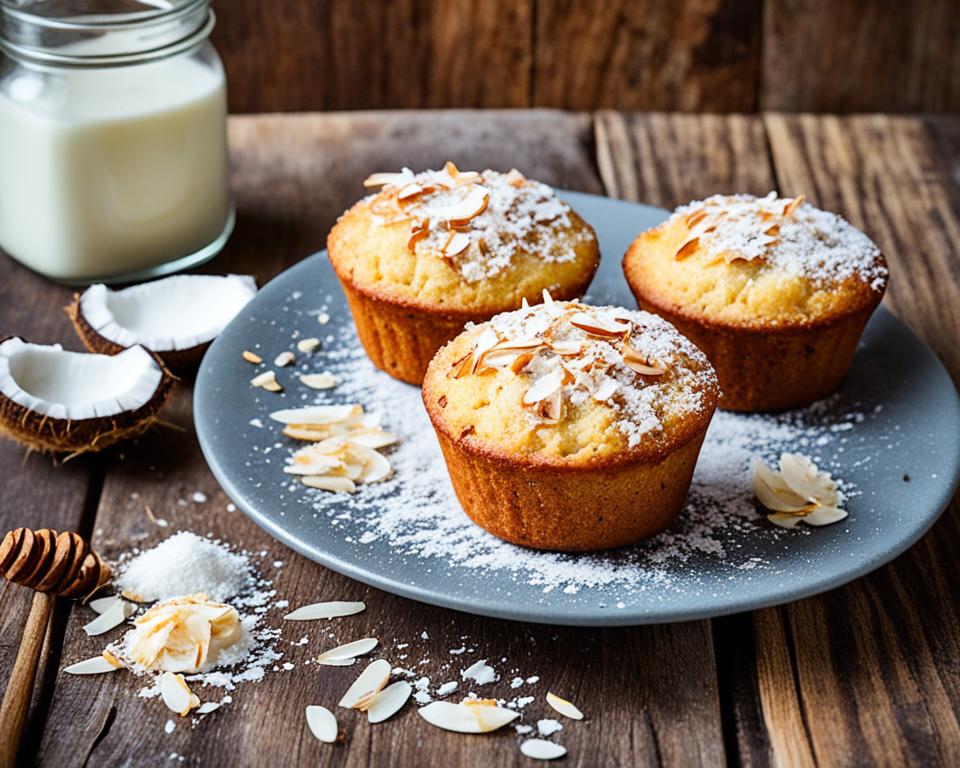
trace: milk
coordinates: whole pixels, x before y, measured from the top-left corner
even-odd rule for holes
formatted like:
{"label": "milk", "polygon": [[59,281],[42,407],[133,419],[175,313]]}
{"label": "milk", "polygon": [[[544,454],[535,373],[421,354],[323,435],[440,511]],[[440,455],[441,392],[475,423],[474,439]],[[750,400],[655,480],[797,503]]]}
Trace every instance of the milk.
{"label": "milk", "polygon": [[54,278],[73,281],[133,273],[189,255],[214,242],[223,231],[231,211],[227,191],[226,106],[225,79],[219,61],[204,62],[190,57],[178,56],[144,64],[106,69],[18,70],[0,94],[0,248],[30,268]]}

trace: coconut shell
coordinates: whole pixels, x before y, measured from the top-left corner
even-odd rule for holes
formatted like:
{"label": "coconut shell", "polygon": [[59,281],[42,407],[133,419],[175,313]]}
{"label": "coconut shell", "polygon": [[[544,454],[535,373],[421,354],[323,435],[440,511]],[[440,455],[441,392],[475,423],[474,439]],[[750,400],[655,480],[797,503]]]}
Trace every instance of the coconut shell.
{"label": "coconut shell", "polygon": [[[75,293],[72,303],[64,308],[76,333],[86,348],[91,352],[100,354],[115,355],[121,352],[126,348],[99,334],[87,321],[80,309],[81,293]],[[207,349],[212,342],[207,342],[196,346],[181,350],[171,350],[159,352],[150,350],[155,356],[159,357],[167,368],[179,378],[192,378],[196,371]]]}
{"label": "coconut shell", "polygon": [[75,454],[99,451],[142,434],[157,420],[159,412],[169,396],[172,386],[179,379],[172,374],[157,355],[151,352],[151,356],[160,367],[161,379],[151,399],[141,407],[132,411],[122,412],[111,416],[76,420],[54,418],[31,410],[0,393],[0,433],[13,439],[35,450],[47,453],[66,453]]}

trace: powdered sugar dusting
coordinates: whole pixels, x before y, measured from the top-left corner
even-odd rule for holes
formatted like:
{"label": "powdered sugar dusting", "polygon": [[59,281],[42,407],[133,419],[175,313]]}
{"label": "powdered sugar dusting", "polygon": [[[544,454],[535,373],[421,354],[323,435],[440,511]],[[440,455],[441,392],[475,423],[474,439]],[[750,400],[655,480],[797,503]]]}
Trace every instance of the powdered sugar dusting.
{"label": "powdered sugar dusting", "polygon": [[789,275],[829,282],[838,281],[856,276],[876,290],[882,290],[889,272],[879,259],[880,250],[872,240],[840,216],[803,203],[791,210],[792,199],[779,198],[774,191],[760,198],[749,195],[717,195],[682,206],[675,211],[674,216],[686,216],[700,212],[704,213],[691,228],[690,237],[698,237],[700,248],[711,254],[735,253],[745,260],[764,259],[771,267]]}

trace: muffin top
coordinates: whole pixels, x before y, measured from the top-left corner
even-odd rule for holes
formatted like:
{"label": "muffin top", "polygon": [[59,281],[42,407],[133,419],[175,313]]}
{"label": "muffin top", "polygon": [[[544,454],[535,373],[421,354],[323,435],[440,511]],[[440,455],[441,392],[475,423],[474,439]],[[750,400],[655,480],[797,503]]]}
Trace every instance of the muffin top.
{"label": "muffin top", "polygon": [[514,460],[519,457],[538,465],[588,466],[655,460],[698,436],[707,427],[719,395],[715,373],[704,355],[665,320],[645,312],[556,301],[545,295],[543,304],[497,315],[490,322],[471,326],[437,353],[424,380],[423,398],[434,425],[452,439],[489,455]]}
{"label": "muffin top", "polygon": [[545,287],[571,297],[585,290],[600,260],[594,231],[545,184],[530,180],[514,169],[507,174],[494,171],[462,172],[449,162],[441,171],[376,173],[364,181],[367,187],[382,187],[379,192],[360,201],[342,216],[327,239],[330,258],[340,277],[349,279],[355,289],[416,307],[478,313],[517,308],[523,298],[537,298]]}
{"label": "muffin top", "polygon": [[806,204],[802,195],[794,199],[780,198],[773,192],[762,198],[748,195],[716,196],[679,207],[666,222],[639,235],[624,257],[624,269],[633,290],[649,304],[690,318],[737,326],[761,328],[811,323],[855,312],[880,302],[889,273],[879,249],[868,237],[839,216]]}

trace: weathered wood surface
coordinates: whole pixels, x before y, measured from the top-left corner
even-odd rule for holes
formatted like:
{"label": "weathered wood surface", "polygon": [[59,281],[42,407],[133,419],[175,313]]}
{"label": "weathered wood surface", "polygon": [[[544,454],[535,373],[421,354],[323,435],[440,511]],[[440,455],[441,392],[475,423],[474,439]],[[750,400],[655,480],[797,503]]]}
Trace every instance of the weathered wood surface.
{"label": "weathered wood surface", "polygon": [[[562,737],[574,765],[723,764],[724,754],[709,622],[628,630],[582,630],[520,625],[477,618],[416,604],[357,584],[288,552],[228,505],[202,460],[190,424],[189,393],[182,387],[167,418],[188,430],[157,432],[124,449],[123,460],[110,464],[96,513],[96,545],[109,556],[121,553],[134,541],[145,547],[177,528],[212,533],[253,551],[268,550],[265,571],[275,557],[285,562],[276,579],[279,596],[294,605],[325,599],[363,599],[367,612],[329,625],[338,638],[329,639],[323,622],[284,626],[282,649],[296,669],[269,675],[262,683],[241,688],[230,705],[193,730],[182,724],[169,736],[162,730],[169,714],[160,703],[135,697],[142,683],[125,674],[82,679],[58,676],[44,729],[29,744],[40,764],[64,766],[163,762],[171,751],[185,756],[189,764],[236,765],[237,761],[282,766],[306,761],[342,765],[475,765],[479,755],[491,765],[525,765],[512,730],[479,740],[445,733],[425,724],[410,707],[389,722],[372,728],[360,717],[338,710],[349,739],[336,749],[317,743],[306,729],[302,708],[314,702],[333,706],[359,668],[319,668],[301,663],[327,646],[366,636],[380,637],[386,657],[402,666],[401,654],[431,661],[420,669],[437,683],[458,678],[459,669],[480,658],[508,660],[496,666],[540,677],[542,682],[512,692],[503,680],[497,693],[539,696],[524,712],[527,723],[553,715],[541,698],[548,688],[568,693],[590,714],[588,723],[567,723]],[[240,118],[231,125],[240,225],[229,249],[210,269],[235,271],[251,269],[265,278],[323,245],[323,235],[339,212],[364,192],[358,183],[368,172],[405,165],[437,165],[453,157],[465,167],[518,166],[556,185],[601,192],[592,151],[591,118],[536,111],[522,114],[359,115]],[[62,645],[64,663],[87,657],[102,647],[103,638],[87,639],[80,629],[90,612],[76,608],[70,618]],[[170,526],[159,530],[144,511],[146,505]],[[476,653],[452,657],[448,651],[466,642]],[[195,490],[209,497],[203,505],[190,501]],[[305,635],[311,642],[301,648],[288,645]],[[269,621],[277,623],[284,610],[274,610]]]}
{"label": "weathered wood surface", "polygon": [[449,107],[547,107],[739,112],[768,109],[819,112],[960,112],[960,19],[955,0],[926,0],[910,3],[861,0],[589,0],[277,0],[213,0],[219,14],[214,39],[227,65],[233,112]]}
{"label": "weathered wood surface", "polygon": [[[508,659],[505,666],[542,679],[530,693],[553,688],[575,697],[590,719],[566,725],[562,735],[572,765],[721,764],[726,760],[752,765],[955,764],[960,750],[960,619],[956,603],[958,521],[956,505],[918,545],[891,565],[840,590],[784,607],[707,622],[623,630],[556,629],[481,619],[412,603],[351,582],[285,550],[233,511],[202,462],[190,424],[189,392],[182,387],[166,416],[186,431],[159,430],[104,461],[54,468],[35,455],[21,471],[19,449],[1,443],[3,522],[87,526],[108,555],[117,555],[137,539],[145,547],[175,529],[207,530],[254,551],[267,550],[263,568],[291,605],[318,599],[364,599],[367,612],[330,625],[285,626],[281,650],[296,667],[237,690],[234,703],[192,730],[183,724],[167,736],[163,705],[134,697],[139,685],[126,674],[80,679],[58,674],[59,667],[97,652],[103,639],[87,639],[79,629],[91,614],[76,608],[54,628],[47,674],[25,737],[24,760],[46,765],[165,764],[171,751],[185,756],[185,764],[475,765],[525,764],[512,733],[472,738],[437,732],[409,709],[390,722],[372,728],[361,718],[343,717],[349,740],[333,750],[312,740],[302,718],[306,703],[333,703],[358,669],[303,667],[303,659],[325,646],[367,635],[377,636],[397,663],[402,642],[411,661],[430,658],[424,670],[433,680],[455,679],[459,664],[448,652],[466,636],[477,651],[470,658]],[[402,113],[240,118],[230,123],[240,224],[228,250],[209,269],[253,271],[264,279],[319,247],[338,212],[362,193],[357,180],[373,170],[439,164],[450,156],[466,167],[515,165],[551,183],[669,206],[716,191],[803,192],[813,201],[843,213],[874,236],[886,251],[895,275],[888,303],[941,355],[956,379],[960,374],[958,288],[960,120],[900,118],[731,117],[604,113],[591,117],[556,113]],[[45,340],[73,338],[56,310],[68,295],[1,260],[4,328]],[[29,598],[9,587],[0,593],[0,676],[8,672]],[[539,701],[526,709],[527,723],[552,713]],[[145,512],[147,505],[170,526],[158,529]],[[190,500],[195,490],[208,495],[204,504]],[[303,648],[288,644],[307,635]]]}

